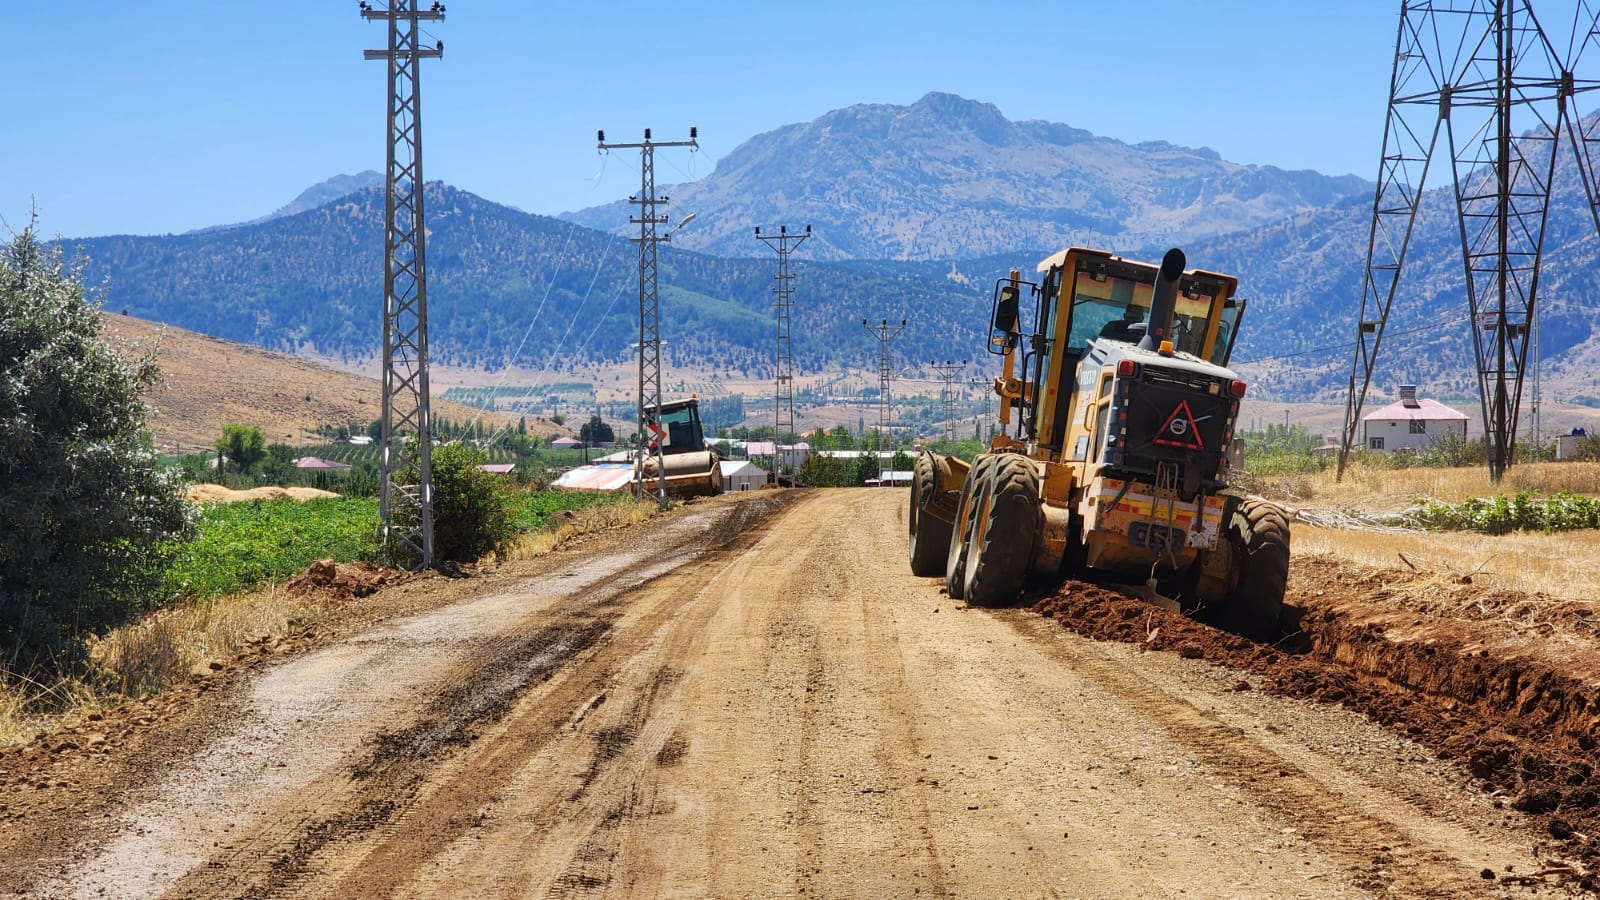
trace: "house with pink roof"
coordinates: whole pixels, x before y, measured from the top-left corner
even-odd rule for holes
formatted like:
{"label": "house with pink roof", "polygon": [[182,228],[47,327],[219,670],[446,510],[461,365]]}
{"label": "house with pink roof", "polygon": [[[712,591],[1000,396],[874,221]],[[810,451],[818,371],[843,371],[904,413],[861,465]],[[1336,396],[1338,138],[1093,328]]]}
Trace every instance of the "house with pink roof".
{"label": "house with pink roof", "polygon": [[1416,386],[1404,385],[1399,388],[1400,399],[1362,417],[1362,444],[1368,451],[1387,452],[1401,451],[1424,452],[1440,444],[1450,435],[1464,441],[1469,416],[1433,400],[1417,398]]}

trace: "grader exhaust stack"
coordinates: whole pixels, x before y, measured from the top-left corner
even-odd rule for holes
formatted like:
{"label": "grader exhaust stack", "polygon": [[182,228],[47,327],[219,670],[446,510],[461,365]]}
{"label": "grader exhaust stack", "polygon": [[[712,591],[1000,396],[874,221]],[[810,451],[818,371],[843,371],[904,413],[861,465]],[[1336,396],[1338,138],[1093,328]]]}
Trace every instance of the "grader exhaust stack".
{"label": "grader exhaust stack", "polygon": [[1166,253],[1158,270],[1153,288],[1149,323],[1146,333],[1138,347],[1143,350],[1157,350],[1163,341],[1170,340],[1180,279],[1186,264],[1186,257],[1182,250],[1173,248]]}

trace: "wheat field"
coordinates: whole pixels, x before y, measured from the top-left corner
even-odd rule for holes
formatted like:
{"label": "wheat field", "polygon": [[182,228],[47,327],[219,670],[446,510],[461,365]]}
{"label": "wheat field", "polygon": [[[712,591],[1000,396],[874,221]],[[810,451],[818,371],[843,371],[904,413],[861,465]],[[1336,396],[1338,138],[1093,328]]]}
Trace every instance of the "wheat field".
{"label": "wheat field", "polygon": [[[1323,528],[1297,523],[1293,528],[1294,554],[1326,553],[1361,564],[1471,577],[1474,584],[1572,599],[1600,599],[1600,532],[1518,533],[1496,536],[1469,533],[1385,532]],[[1448,503],[1525,491],[1539,497],[1565,491],[1600,497],[1600,462],[1527,463],[1512,467],[1498,486],[1489,480],[1486,468],[1418,468],[1398,470],[1353,466],[1337,481],[1333,472],[1268,479],[1262,486],[1264,494],[1293,508],[1328,509],[1355,515],[1400,511],[1428,498]]]}

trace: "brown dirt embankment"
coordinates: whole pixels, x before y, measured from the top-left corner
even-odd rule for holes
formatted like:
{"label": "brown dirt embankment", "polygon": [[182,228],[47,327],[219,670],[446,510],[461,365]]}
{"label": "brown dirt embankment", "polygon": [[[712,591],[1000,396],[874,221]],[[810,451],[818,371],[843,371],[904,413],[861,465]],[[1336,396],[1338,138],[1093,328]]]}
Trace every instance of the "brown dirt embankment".
{"label": "brown dirt embankment", "polygon": [[1583,863],[1573,874],[1585,887],[1594,888],[1600,859],[1600,783],[1595,774],[1595,749],[1600,735],[1600,646],[1594,639],[1595,623],[1554,598],[1475,589],[1469,579],[1448,584],[1432,574],[1362,567],[1328,556],[1314,556],[1293,560],[1288,600],[1299,627],[1274,646],[1258,644],[1099,586],[1075,581],[1035,598],[1035,610],[1088,637],[1133,643],[1260,674],[1259,688],[1278,694],[1343,705],[1432,748],[1440,757],[1456,759],[1504,804],[1533,816],[1550,839],[1549,856]]}

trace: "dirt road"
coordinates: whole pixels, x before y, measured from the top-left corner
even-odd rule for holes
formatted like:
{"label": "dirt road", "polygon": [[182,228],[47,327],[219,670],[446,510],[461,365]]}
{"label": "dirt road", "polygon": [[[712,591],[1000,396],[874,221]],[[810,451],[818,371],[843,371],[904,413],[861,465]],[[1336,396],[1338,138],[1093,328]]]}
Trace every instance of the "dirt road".
{"label": "dirt road", "polygon": [[150,779],[80,811],[78,836],[47,848],[12,835],[0,892],[54,896],[1065,896],[1492,896],[1512,889],[1479,873],[1535,870],[1524,825],[1423,749],[1349,712],[1255,692],[1242,675],[1179,656],[1083,640],[1028,609],[982,610],[952,605],[935,580],[911,577],[906,566],[902,491],[838,490],[761,496],[699,507],[647,532],[650,543],[555,557],[547,574],[456,604],[390,621],[343,641],[233,678],[195,729],[192,750]]}

